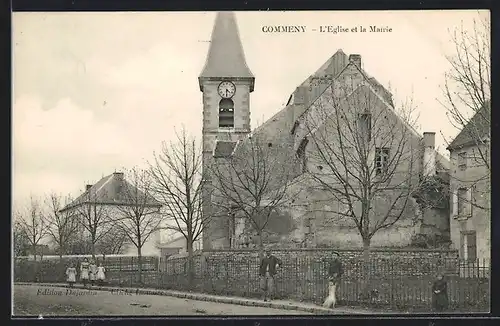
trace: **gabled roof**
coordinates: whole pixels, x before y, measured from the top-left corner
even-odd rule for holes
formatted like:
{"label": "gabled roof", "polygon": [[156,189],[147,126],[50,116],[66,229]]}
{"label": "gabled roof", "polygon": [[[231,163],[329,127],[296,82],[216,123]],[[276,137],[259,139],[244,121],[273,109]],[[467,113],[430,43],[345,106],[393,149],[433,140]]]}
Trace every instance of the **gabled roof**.
{"label": "gabled roof", "polygon": [[163,243],[160,243],[158,246],[161,248],[183,248],[184,244],[184,243],[180,245],[173,247],[169,246],[181,240],[184,240],[185,242],[185,237],[182,235]]}
{"label": "gabled roof", "polygon": [[[93,185],[76,199],[61,210],[62,211],[79,206],[80,205],[89,203],[101,205],[138,205],[130,201],[130,194],[136,195],[137,194],[139,198],[146,198],[145,194],[126,181],[123,173],[115,172],[103,178]],[[153,207],[162,207],[161,203],[154,199],[152,196],[148,195],[146,199],[146,206]]]}
{"label": "gabled roof", "polygon": [[[309,87],[315,79],[320,78],[325,78],[325,77],[334,79],[348,66],[348,58],[341,48],[335,52],[315,73],[311,75],[297,87]],[[293,99],[295,92],[290,95],[290,96],[286,106],[269,119],[267,120],[260,126],[253,131],[253,134],[257,134],[275,120],[284,119],[289,116],[293,118],[295,107]],[[322,92],[319,92],[317,96],[311,96],[307,99],[307,103],[304,103],[304,110],[311,106],[314,101],[320,96]],[[326,85],[323,87],[326,89]]]}
{"label": "gabled roof", "polygon": [[224,141],[217,141],[216,144],[213,155],[214,158],[223,158],[231,156],[237,143],[236,142]]}
{"label": "gabled roof", "polygon": [[247,65],[242,44],[240,38],[235,16],[234,12],[218,12],[215,21],[211,37],[211,40],[205,65],[199,77],[200,88],[203,92],[202,80],[206,79],[215,78],[246,78],[252,80],[250,91],[253,91],[253,86],[254,76]]}
{"label": "gabled roof", "polygon": [[480,110],[478,110],[465,126],[455,138],[447,148],[447,150],[453,150],[462,147],[462,146],[473,145],[477,142],[485,138],[490,136],[491,124],[490,126],[491,112],[491,104],[488,100]]}

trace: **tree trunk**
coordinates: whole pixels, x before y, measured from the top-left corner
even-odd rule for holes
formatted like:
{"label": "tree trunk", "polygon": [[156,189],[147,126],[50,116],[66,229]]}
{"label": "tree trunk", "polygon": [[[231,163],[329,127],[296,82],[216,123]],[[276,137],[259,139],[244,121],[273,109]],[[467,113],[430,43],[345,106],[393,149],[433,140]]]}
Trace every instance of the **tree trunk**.
{"label": "tree trunk", "polygon": [[371,271],[370,250],[371,238],[363,238],[363,247],[362,262],[363,266],[362,271],[363,275],[362,276],[362,296],[367,299],[371,298],[370,297],[371,285],[370,287],[371,275]]}
{"label": "tree trunk", "polygon": [[192,239],[188,239],[187,242],[188,263],[188,278],[190,286],[194,285],[194,266],[193,243]]}
{"label": "tree trunk", "polygon": [[31,247],[33,248],[34,264],[34,281],[37,282],[38,282],[38,272],[39,268],[38,267],[38,263],[36,259],[37,258],[36,251],[36,244],[35,244]]}
{"label": "tree trunk", "polygon": [[59,241],[59,256],[60,262],[62,262],[62,258],[64,253],[65,253],[65,251],[63,247],[63,245],[64,241],[60,238]]}
{"label": "tree trunk", "polygon": [[142,246],[138,246],[137,250],[138,256],[138,269],[139,273],[138,280],[139,284],[142,284]]}
{"label": "tree trunk", "polygon": [[96,237],[94,233],[92,236],[91,247],[92,260],[93,258],[95,261],[96,242]]}
{"label": "tree trunk", "polygon": [[262,235],[262,231],[258,231],[258,242],[259,254],[259,258],[261,261],[264,257],[264,247]]}

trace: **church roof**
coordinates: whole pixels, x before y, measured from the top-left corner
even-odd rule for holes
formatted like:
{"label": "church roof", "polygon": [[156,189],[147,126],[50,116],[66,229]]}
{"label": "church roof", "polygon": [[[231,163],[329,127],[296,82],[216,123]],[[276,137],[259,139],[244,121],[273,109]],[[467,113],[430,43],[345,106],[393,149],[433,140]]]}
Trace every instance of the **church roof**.
{"label": "church roof", "polygon": [[453,150],[470,144],[480,140],[490,135],[491,104],[488,102],[479,110],[478,110],[447,148],[449,150]]}
{"label": "church roof", "polygon": [[211,38],[209,49],[205,65],[199,77],[200,89],[202,91],[202,82],[204,79],[217,78],[230,78],[251,79],[252,82],[250,91],[253,91],[253,84],[254,76],[247,65],[242,44],[240,38],[235,16],[234,12],[218,12],[216,16]]}
{"label": "church roof", "polygon": [[[315,73],[311,75],[298,86],[299,87],[309,88],[313,84],[315,79],[327,77],[334,79],[346,68],[349,63],[347,56],[341,48],[335,52]],[[286,106],[269,119],[267,120],[253,131],[254,134],[258,134],[264,130],[270,127],[271,124],[276,121],[280,121],[284,122],[290,119],[286,118],[289,117],[293,120],[290,126],[290,130],[286,130],[285,133],[289,133],[299,115],[297,115],[293,97],[296,92],[294,92],[290,97]],[[315,100],[321,96],[322,92],[326,89],[328,85],[320,85],[318,88],[320,92],[314,93],[310,92],[307,97],[302,112],[303,114],[310,107]],[[289,127],[279,125],[278,129]],[[276,126],[272,126],[272,128],[276,128]]]}
{"label": "church roof", "polygon": [[[103,178],[93,185],[76,199],[61,210],[62,211],[77,207],[77,206],[88,203],[106,205],[128,205],[135,204],[126,199],[131,197],[128,194],[132,191],[134,195],[138,194],[140,198],[144,198],[145,194],[126,181],[123,173],[115,172]],[[152,196],[148,195],[146,201],[146,206],[155,207],[160,207],[162,204],[155,200]]]}
{"label": "church roof", "polygon": [[233,152],[236,145],[236,142],[222,141],[217,141],[215,149],[213,154],[214,158],[223,158],[231,156]]}

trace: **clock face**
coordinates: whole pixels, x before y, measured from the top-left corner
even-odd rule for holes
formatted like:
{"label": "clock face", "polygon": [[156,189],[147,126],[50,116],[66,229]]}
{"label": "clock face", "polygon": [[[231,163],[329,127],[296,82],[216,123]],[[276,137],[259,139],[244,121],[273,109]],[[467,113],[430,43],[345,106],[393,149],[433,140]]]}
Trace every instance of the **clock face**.
{"label": "clock face", "polygon": [[232,82],[228,81],[224,81],[220,83],[218,87],[218,94],[223,98],[231,98],[234,96],[236,89],[235,85]]}

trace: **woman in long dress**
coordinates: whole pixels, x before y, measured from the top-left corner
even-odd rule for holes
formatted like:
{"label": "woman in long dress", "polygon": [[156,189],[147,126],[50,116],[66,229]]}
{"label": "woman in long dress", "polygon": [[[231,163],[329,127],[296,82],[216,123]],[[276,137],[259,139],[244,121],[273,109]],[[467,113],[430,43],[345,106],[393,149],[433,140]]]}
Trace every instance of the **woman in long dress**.
{"label": "woman in long dress", "polygon": [[436,280],[433,284],[432,289],[432,303],[434,311],[438,312],[442,312],[448,309],[448,305],[447,282],[445,279],[443,274],[438,274]]}
{"label": "woman in long dress", "polygon": [[105,271],[104,265],[103,267],[101,262],[97,268],[97,279],[99,284],[103,284],[105,280]]}
{"label": "woman in long dress", "polygon": [[76,281],[76,277],[77,271],[72,262],[67,269],[66,272],[67,277],[67,281],[69,285],[69,286],[71,289]]}
{"label": "woman in long dress", "polygon": [[89,277],[92,287],[94,285],[97,278],[97,266],[94,260],[91,260],[91,262],[89,266],[89,272],[90,270]]}
{"label": "woman in long dress", "polygon": [[87,285],[87,283],[89,279],[89,263],[87,259],[86,257],[81,263],[80,266],[80,278],[85,288]]}

